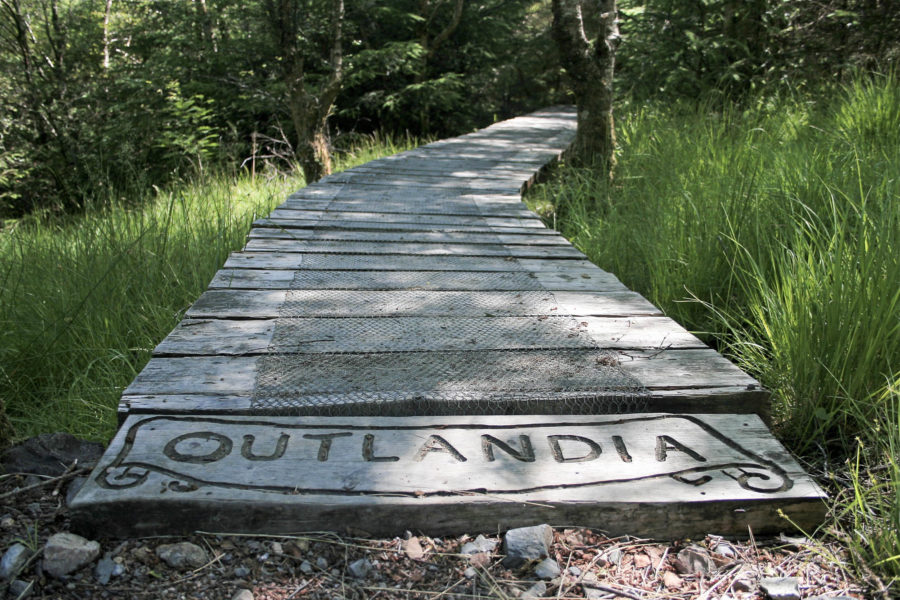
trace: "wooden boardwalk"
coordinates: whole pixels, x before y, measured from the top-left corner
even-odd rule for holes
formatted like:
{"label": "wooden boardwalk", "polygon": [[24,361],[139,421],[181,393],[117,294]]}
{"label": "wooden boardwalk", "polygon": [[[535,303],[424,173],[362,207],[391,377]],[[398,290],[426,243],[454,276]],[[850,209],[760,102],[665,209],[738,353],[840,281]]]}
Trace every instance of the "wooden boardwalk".
{"label": "wooden boardwalk", "polygon": [[114,532],[155,533],[196,528],[280,532],[337,527],[364,513],[376,519],[375,533],[418,528],[441,531],[574,519],[613,531],[612,514],[646,535],[691,534],[711,524],[723,533],[785,526],[773,517],[778,508],[791,508],[796,522],[808,525],[821,517],[821,493],[770,435],[757,415],[766,415],[767,393],[754,380],[586,258],[524,206],[520,195],[544,166],[556,159],[573,139],[575,119],[571,109],[550,109],[363,165],[302,189],[253,227],[244,251],[234,253],[121,398],[121,431],[73,507],[86,529],[104,524],[124,506],[139,507],[140,518],[115,518]]}

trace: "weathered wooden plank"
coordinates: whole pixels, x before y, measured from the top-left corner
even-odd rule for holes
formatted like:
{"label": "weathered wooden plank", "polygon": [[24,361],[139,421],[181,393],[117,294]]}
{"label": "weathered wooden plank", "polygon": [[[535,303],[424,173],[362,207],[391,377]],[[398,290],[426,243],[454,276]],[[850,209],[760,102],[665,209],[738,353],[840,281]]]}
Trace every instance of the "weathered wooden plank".
{"label": "weathered wooden plank", "polygon": [[[275,269],[376,270],[400,271],[405,270],[497,271],[560,272],[560,277],[564,277],[570,272],[591,274],[602,270],[583,258],[515,258],[508,256],[472,256],[450,255],[443,256],[413,255],[335,254],[279,252],[275,251],[247,251],[232,253],[225,263],[225,268]],[[604,276],[597,272],[598,277]]]}
{"label": "weathered wooden plank", "polygon": [[287,208],[278,208],[271,212],[268,218],[273,220],[298,221],[336,221],[344,223],[352,222],[396,224],[470,226],[482,226],[500,228],[529,228],[537,230],[547,229],[541,220],[533,213],[525,217],[483,217],[476,215],[459,216],[447,215],[423,215],[412,213],[381,213],[369,211],[343,212],[331,210],[298,210]]}
{"label": "weathered wooden plank", "polygon": [[309,353],[346,352],[393,352],[548,348],[552,347],[571,348],[593,346],[618,349],[707,348],[704,344],[672,320],[664,317],[603,318],[597,317],[401,317],[395,318],[294,318],[289,325],[292,334],[289,351],[282,344],[275,348],[270,346],[277,321],[270,319],[256,320],[185,319],[158,345],[154,353],[158,356],[191,355],[246,355],[288,351]]}
{"label": "weathered wooden plank", "polygon": [[284,417],[174,417],[151,415],[130,417],[70,507],[76,530],[90,535],[139,536],[188,533],[197,530],[280,534],[365,527],[370,534],[392,536],[410,528],[434,536],[493,530],[543,523],[576,523],[612,534],[662,538],[703,536],[712,531],[723,535],[772,534],[783,530],[788,521],[775,515],[782,511],[798,528],[813,529],[825,518],[824,494],[754,415],[640,415],[627,416],[496,417],[342,418]]}
{"label": "weathered wooden plank", "polygon": [[208,289],[305,289],[360,290],[433,290],[508,291],[544,289],[551,291],[584,291],[599,292],[628,290],[616,278],[606,272],[569,270],[562,272],[543,271],[538,273],[474,271],[388,271],[304,270],[300,271],[245,269],[223,269],[217,272]]}
{"label": "weathered wooden plank", "polygon": [[[593,353],[553,349],[524,352],[496,350],[466,352],[408,352],[360,355],[356,353],[329,354],[327,361],[314,355],[296,355],[296,363],[315,370],[299,370],[315,374],[315,381],[306,382],[310,390],[302,395],[320,404],[340,405],[345,398],[356,403],[361,394],[407,401],[414,398],[454,394],[462,390],[469,397],[501,402],[506,398],[514,405],[525,396],[549,406],[566,404],[568,395],[591,393],[586,381],[594,363]],[[188,356],[174,358],[154,357],[125,391],[126,395],[177,394],[216,395],[250,395],[255,388],[261,356]],[[759,383],[712,349],[667,349],[651,351],[618,351],[622,370],[651,392],[657,389],[694,389],[748,386],[759,387]],[[442,360],[451,361],[475,359],[485,376],[503,374],[503,381],[475,380],[468,371],[458,381],[453,373],[436,373],[426,367]],[[366,389],[357,389],[357,383],[365,375]],[[451,411],[454,403],[447,402],[444,410]],[[728,406],[729,411],[740,412],[740,407]],[[362,364],[367,365],[364,373],[359,372]],[[558,367],[562,359],[566,368]],[[348,382],[350,372],[355,378]],[[390,405],[385,399],[385,411]]]}
{"label": "weathered wooden plank", "polygon": [[300,199],[288,200],[278,208],[289,210],[304,210],[338,212],[377,212],[387,214],[449,217],[453,216],[499,218],[537,218],[537,216],[524,205],[496,203],[486,204],[480,207],[467,202],[452,203],[436,201],[422,201],[414,203],[398,199],[385,198],[376,200],[338,200],[330,202],[323,202],[316,200],[310,202]]}
{"label": "weathered wooden plank", "polygon": [[276,217],[259,219],[253,222],[254,227],[288,229],[314,229],[325,232],[338,230],[353,231],[436,231],[460,233],[468,233],[521,234],[552,236],[559,235],[553,230],[540,226],[533,226],[523,227],[511,226],[497,227],[483,224],[419,223],[409,223],[359,219],[337,220],[326,218],[300,219]]}
{"label": "weathered wooden plank", "polygon": [[266,252],[235,252],[230,255],[225,264],[225,268],[268,269],[298,269],[403,271],[408,270],[416,271],[431,270],[470,271],[480,272],[489,271],[505,272],[516,271],[555,273],[563,281],[570,277],[578,278],[585,274],[592,278],[605,279],[613,276],[583,258],[543,259],[514,258],[501,256],[491,257],[452,256],[331,254]]}
{"label": "weathered wooden plank", "polygon": [[566,245],[557,245],[543,246],[533,245],[444,243],[440,242],[426,243],[343,241],[326,241],[291,239],[271,239],[251,238],[244,249],[253,252],[264,251],[283,252],[321,253],[423,255],[438,256],[458,255],[463,256],[509,256],[515,258],[553,258],[557,259],[572,258],[583,259],[584,255],[573,247]]}
{"label": "weathered wooden plank", "polygon": [[646,316],[663,316],[658,309],[637,293],[625,292],[590,293],[584,292],[556,292],[543,295],[533,292],[389,291],[318,290],[207,290],[186,313],[186,318],[272,318],[284,316],[283,304],[289,296],[296,316],[317,317],[412,316],[502,316],[556,315],[625,317]]}
{"label": "weathered wooden plank", "polygon": [[383,167],[372,169],[353,169],[330,175],[321,179],[321,183],[359,185],[385,185],[401,187],[416,187],[460,189],[495,189],[516,191],[537,175],[537,170],[514,172],[497,172],[483,171],[473,175],[455,177],[439,173],[431,176],[424,172],[404,173],[395,168]]}
{"label": "weathered wooden plank", "polygon": [[[644,400],[647,412],[666,412],[679,414],[718,413],[758,414],[766,420],[769,407],[769,392],[757,386],[749,390],[747,386],[720,386],[716,387],[677,389],[654,389]],[[119,407],[120,424],[130,414],[184,414],[186,407],[190,407],[190,414],[212,414],[247,415],[254,414],[252,397],[248,394],[241,395],[165,394],[127,394],[122,397]],[[533,415],[548,414],[561,414],[555,407],[550,405],[530,404]],[[464,414],[487,414],[483,404],[474,404],[466,409]]]}
{"label": "weathered wooden plank", "polygon": [[469,231],[457,232],[443,230],[433,231],[387,231],[320,229],[300,229],[276,227],[254,227],[249,234],[249,239],[274,239],[364,242],[376,242],[462,244],[499,244],[541,246],[571,246],[567,239],[558,234],[509,234],[474,232]]}

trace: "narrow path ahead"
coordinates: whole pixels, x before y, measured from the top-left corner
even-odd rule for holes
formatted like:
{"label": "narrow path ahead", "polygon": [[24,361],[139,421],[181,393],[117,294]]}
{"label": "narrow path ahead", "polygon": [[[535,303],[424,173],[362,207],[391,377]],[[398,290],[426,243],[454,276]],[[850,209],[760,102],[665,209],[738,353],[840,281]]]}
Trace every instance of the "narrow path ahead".
{"label": "narrow path ahead", "polygon": [[[524,206],[520,194],[542,168],[560,155],[574,137],[575,113],[553,108],[363,165],[302,189],[253,227],[245,250],[234,254],[121,398],[120,413],[125,425],[77,503],[88,529],[129,501],[143,510],[141,522],[120,518],[122,532],[160,532],[203,526],[230,530],[275,531],[339,527],[349,516],[371,511],[382,529],[488,527],[543,519],[595,519],[599,507],[626,520],[665,483],[673,489],[637,521],[643,534],[685,533],[714,521],[741,531],[765,529],[779,507],[797,507],[794,519],[807,523],[820,517],[818,490],[770,435],[756,414],[766,414],[767,393],[754,380],[586,258]],[[666,513],[672,502],[679,504],[682,522],[673,527]],[[704,505],[714,498],[727,504],[710,512]],[[452,505],[454,517],[439,513]]]}

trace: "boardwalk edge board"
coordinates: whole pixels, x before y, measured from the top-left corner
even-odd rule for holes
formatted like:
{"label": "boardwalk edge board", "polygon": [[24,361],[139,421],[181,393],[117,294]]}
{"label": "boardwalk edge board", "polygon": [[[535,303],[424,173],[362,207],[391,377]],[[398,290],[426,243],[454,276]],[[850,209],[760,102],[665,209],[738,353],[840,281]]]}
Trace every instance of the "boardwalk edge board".
{"label": "boardwalk edge board", "polygon": [[[84,532],[102,531],[108,535],[152,535],[184,533],[196,530],[285,534],[324,529],[343,530],[348,522],[373,534],[390,535],[408,528],[435,535],[503,529],[540,523],[585,525],[616,535],[628,533],[651,537],[725,535],[765,534],[817,524],[824,510],[823,493],[753,415],[693,415],[643,414],[614,416],[333,418],[317,417],[176,417],[156,415],[130,416],[71,507],[76,528]],[[117,516],[125,509],[134,516],[126,522]],[[781,509],[790,522],[774,515]]]}
{"label": "boardwalk edge board", "polygon": [[770,395],[758,382],[600,268],[526,207],[521,194],[573,142],[577,118],[573,107],[556,107],[496,124],[474,133],[433,143],[330,176],[289,195],[279,207],[254,223],[243,251],[234,253],[123,394],[118,409],[120,430],[71,505],[73,526],[86,535],[129,536],[185,534],[196,530],[279,535],[352,527],[388,537],[410,529],[433,535],[475,533],[543,523],[593,527],[611,534],[663,538],[776,533],[796,527],[812,529],[825,518],[824,493],[766,429]]}

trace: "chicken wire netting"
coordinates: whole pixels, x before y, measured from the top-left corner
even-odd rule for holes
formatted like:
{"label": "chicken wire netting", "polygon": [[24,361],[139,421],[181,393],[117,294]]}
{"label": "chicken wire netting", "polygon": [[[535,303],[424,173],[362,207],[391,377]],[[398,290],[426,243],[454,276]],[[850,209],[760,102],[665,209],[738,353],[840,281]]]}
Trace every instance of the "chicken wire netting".
{"label": "chicken wire netting", "polygon": [[[346,416],[415,416],[467,414],[597,414],[641,412],[647,409],[649,391],[621,367],[618,352],[602,348],[589,332],[588,323],[576,317],[559,315],[556,297],[512,256],[504,257],[504,271],[496,271],[496,258],[465,256],[465,272],[450,269],[414,271],[408,255],[397,255],[395,270],[367,270],[371,256],[341,257],[342,273],[336,272],[333,256],[305,255],[280,306],[266,354],[259,357],[251,407],[258,414]],[[479,214],[474,200],[456,198],[452,212]],[[335,193],[323,212],[347,209]]]}

